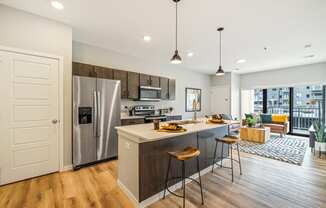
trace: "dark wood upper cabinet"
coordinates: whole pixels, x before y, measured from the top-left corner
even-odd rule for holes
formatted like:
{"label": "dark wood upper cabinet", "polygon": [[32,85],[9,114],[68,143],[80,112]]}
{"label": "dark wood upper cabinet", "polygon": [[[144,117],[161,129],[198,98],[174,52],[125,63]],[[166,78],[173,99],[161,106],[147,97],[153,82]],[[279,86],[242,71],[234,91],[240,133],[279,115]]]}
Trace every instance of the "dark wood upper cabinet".
{"label": "dark wood upper cabinet", "polygon": [[139,93],[140,79],[140,74],[138,73],[132,72],[128,72],[128,99],[138,99],[139,97]]}
{"label": "dark wood upper cabinet", "polygon": [[112,69],[103,67],[95,66],[95,69],[96,77],[106,79],[113,79],[113,71]]}
{"label": "dark wood upper cabinet", "polygon": [[72,67],[72,71],[73,75],[83,76],[92,77],[96,77],[95,69],[93,65],[85,64],[81,63],[73,62]]}
{"label": "dark wood upper cabinet", "polygon": [[164,100],[168,100],[169,98],[169,80],[170,79],[161,77],[160,79],[161,95],[161,99]]}
{"label": "dark wood upper cabinet", "polygon": [[151,76],[149,75],[144,74],[140,74],[140,82],[139,80],[140,86],[151,86]]}
{"label": "dark wood upper cabinet", "polygon": [[106,79],[112,79],[121,81],[121,99],[131,99],[135,100],[139,98],[139,87],[141,86],[160,87],[162,91],[161,92],[161,100],[175,100],[176,80],[172,79],[144,74],[140,74],[135,72],[131,72],[92,65],[88,64],[73,62],[72,65],[72,74],[74,75],[90,77],[96,77]]}
{"label": "dark wood upper cabinet", "polygon": [[140,86],[147,86],[156,87],[160,87],[160,77],[156,76],[152,76],[145,74],[140,74]]}
{"label": "dark wood upper cabinet", "polygon": [[128,90],[127,86],[128,78],[128,73],[127,71],[117,70],[114,69],[113,72],[113,79],[116,80],[120,80],[121,82],[121,98],[128,98]]}
{"label": "dark wood upper cabinet", "polygon": [[176,82],[176,80],[174,79],[169,79],[169,100],[175,100]]}
{"label": "dark wood upper cabinet", "polygon": [[156,76],[151,76],[151,81],[150,86],[153,87],[160,87],[160,77]]}

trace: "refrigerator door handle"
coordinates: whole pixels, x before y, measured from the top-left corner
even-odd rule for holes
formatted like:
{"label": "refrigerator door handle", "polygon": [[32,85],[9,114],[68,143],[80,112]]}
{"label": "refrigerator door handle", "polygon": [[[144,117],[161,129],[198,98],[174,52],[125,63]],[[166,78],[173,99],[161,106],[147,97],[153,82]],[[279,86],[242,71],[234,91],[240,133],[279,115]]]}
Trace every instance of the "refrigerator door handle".
{"label": "refrigerator door handle", "polygon": [[97,137],[100,137],[101,135],[101,129],[99,124],[102,122],[100,122],[101,116],[101,108],[102,110],[101,105],[101,92],[99,91],[97,91],[97,96],[98,108],[97,123]]}
{"label": "refrigerator door handle", "polygon": [[96,91],[94,91],[93,94],[93,101],[94,111],[93,126],[93,136],[97,137],[97,133],[98,117],[97,119],[98,115],[98,110],[97,95]]}

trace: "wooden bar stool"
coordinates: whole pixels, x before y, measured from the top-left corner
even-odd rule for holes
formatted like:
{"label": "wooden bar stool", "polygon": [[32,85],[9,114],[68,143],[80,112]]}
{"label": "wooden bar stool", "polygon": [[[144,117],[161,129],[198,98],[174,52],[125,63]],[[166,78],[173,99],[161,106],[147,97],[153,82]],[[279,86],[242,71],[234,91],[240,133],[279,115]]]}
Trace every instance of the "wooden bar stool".
{"label": "wooden bar stool", "polygon": [[[165,186],[163,199],[164,199],[166,194],[166,190],[168,191],[175,196],[182,198],[183,198],[183,208],[185,207],[185,190],[186,188],[185,183],[185,179],[187,178],[197,183],[200,187],[201,194],[202,206],[204,203],[202,187],[201,178],[200,172],[199,161],[200,150],[196,148],[192,147],[188,147],[183,150],[174,152],[168,152],[169,157],[168,168],[166,175]],[[197,162],[197,171],[199,175],[199,181],[196,180],[192,178],[188,177],[185,176],[185,161],[188,160],[195,158],[196,156]],[[171,164],[171,159],[173,158],[182,162],[182,176],[180,177],[169,177],[169,175]],[[182,179],[182,183],[183,195],[178,195],[174,193],[169,190],[168,184],[170,180],[180,179],[181,178]]]}
{"label": "wooden bar stool", "polygon": [[[240,175],[242,175],[241,161],[240,157],[239,146],[238,140],[239,142],[239,138],[235,136],[226,136],[222,138],[215,138],[216,142],[213,160],[212,173],[214,172],[214,166],[216,163],[216,159],[220,159],[220,168],[226,168],[231,169],[232,173],[232,182],[234,181],[233,166],[233,161],[238,162],[240,171]],[[237,144],[238,160],[233,159],[232,147],[233,144]],[[222,144],[222,148],[220,157],[216,158],[217,148],[219,142],[223,143]],[[227,144],[228,146],[228,156],[227,158],[223,158],[223,150],[224,144]],[[229,167],[223,166],[223,159],[230,159],[231,161],[231,167]]]}

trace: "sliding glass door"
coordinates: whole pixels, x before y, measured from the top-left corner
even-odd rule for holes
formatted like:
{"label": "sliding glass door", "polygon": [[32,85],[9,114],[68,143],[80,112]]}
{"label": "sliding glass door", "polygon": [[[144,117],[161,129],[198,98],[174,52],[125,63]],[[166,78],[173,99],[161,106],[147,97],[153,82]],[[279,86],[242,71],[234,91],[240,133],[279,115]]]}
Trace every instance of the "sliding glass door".
{"label": "sliding glass door", "polygon": [[255,89],[254,111],[258,113],[281,114],[285,114],[289,116],[290,126],[289,133],[297,135],[307,135],[309,134],[308,130],[313,123],[319,119],[325,120],[325,96],[326,86],[320,85],[307,85],[305,86],[291,87],[260,89]]}
{"label": "sliding glass door", "polygon": [[306,85],[308,86],[293,87],[293,100],[292,127],[292,133],[297,134],[309,134],[308,130],[313,123],[319,119],[324,119],[324,112],[323,108],[324,104],[324,87],[321,85]]}

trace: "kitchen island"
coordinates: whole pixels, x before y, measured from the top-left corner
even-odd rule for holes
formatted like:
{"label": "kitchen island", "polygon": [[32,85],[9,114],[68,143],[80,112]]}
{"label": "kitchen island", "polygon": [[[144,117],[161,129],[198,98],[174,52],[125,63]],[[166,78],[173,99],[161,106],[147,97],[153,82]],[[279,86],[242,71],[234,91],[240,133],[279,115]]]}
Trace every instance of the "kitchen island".
{"label": "kitchen island", "polygon": [[[160,199],[163,191],[168,162],[168,157],[167,152],[172,151],[181,150],[189,146],[197,147],[201,150],[200,158],[200,164],[201,174],[207,173],[210,169],[213,159],[216,137],[222,137],[228,134],[228,124],[210,124],[203,120],[198,123],[193,123],[182,125],[188,131],[179,133],[156,132],[152,123],[118,127],[116,127],[118,134],[118,183],[121,188],[134,203],[136,207],[144,207]],[[196,160],[191,160],[186,162],[186,175],[196,178]],[[179,165],[178,161],[172,161],[170,175],[177,176],[181,176],[181,162]],[[171,188],[172,191],[180,186],[180,181],[176,181]],[[221,145],[217,152],[220,156]]]}

